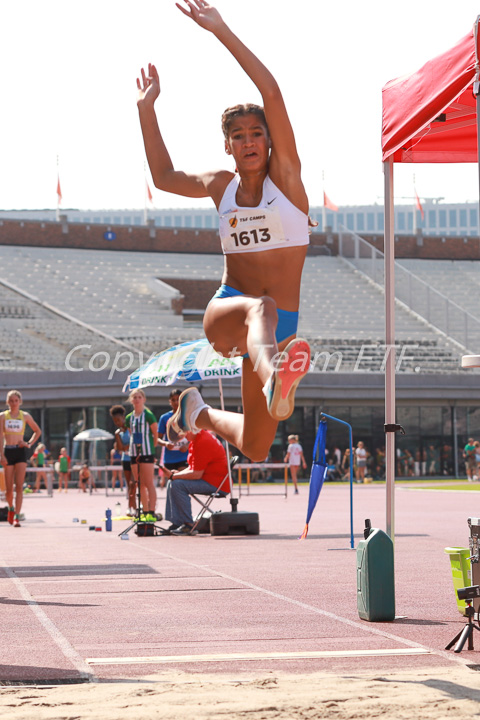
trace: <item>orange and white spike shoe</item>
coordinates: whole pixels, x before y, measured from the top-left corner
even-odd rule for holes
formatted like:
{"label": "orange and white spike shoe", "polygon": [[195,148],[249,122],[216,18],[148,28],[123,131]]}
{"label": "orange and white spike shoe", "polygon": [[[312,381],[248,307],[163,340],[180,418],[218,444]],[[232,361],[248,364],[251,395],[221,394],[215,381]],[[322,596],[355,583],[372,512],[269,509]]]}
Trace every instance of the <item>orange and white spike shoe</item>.
{"label": "orange and white spike shoe", "polygon": [[263,388],[267,401],[267,407],[270,415],[278,422],[289,418],[293,412],[295,404],[295,393],[298,385],[304,376],[308,373],[310,366],[310,347],[307,341],[300,338],[294,338],[287,346],[282,353],[282,358],[277,364],[276,368]]}

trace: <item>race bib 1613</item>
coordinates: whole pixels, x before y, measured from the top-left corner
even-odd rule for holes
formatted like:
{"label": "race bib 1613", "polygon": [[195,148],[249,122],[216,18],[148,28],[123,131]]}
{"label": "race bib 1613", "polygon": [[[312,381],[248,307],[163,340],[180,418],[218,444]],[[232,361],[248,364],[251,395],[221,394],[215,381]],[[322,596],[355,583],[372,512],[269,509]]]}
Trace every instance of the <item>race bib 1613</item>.
{"label": "race bib 1613", "polygon": [[219,221],[219,231],[224,254],[241,253],[252,251],[265,250],[285,245],[286,240],[278,208],[257,208],[237,210],[220,216]]}

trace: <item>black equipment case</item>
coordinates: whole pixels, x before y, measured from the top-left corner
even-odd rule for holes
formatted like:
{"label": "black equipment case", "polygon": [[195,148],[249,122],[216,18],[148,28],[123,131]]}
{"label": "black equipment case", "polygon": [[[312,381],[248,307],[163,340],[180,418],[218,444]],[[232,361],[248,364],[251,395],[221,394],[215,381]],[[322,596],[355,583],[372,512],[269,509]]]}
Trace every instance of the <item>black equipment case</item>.
{"label": "black equipment case", "polygon": [[238,499],[231,498],[232,511],[228,512],[217,512],[212,514],[210,518],[210,531],[211,535],[259,535],[260,531],[259,518],[258,513],[243,511],[237,511],[236,507],[238,503]]}

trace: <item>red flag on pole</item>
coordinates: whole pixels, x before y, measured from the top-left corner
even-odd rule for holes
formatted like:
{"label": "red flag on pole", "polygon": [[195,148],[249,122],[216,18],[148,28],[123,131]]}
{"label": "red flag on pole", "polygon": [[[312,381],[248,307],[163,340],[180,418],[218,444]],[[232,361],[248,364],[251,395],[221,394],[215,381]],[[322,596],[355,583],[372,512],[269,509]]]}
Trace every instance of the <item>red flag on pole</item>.
{"label": "red flag on pole", "polygon": [[417,209],[420,210],[422,222],[424,218],[424,212],[423,207],[418,196],[416,189],[415,188],[416,205]]}
{"label": "red flag on pole", "polygon": [[328,197],[325,192],[323,192],[324,200],[324,206],[329,209],[335,212],[338,212],[338,208]]}
{"label": "red flag on pole", "polygon": [[62,200],[62,195],[59,177],[58,175],[57,180],[57,204],[60,205]]}
{"label": "red flag on pole", "polygon": [[151,203],[153,203],[153,197],[148,184],[147,180],[146,179],[146,188],[148,201]]}

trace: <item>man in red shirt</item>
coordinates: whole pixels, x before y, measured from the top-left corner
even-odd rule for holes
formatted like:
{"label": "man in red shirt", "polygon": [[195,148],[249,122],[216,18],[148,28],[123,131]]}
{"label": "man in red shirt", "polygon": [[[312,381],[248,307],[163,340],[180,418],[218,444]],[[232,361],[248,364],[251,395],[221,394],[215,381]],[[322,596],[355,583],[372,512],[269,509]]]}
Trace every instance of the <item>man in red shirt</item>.
{"label": "man in red shirt", "polygon": [[[192,516],[190,494],[199,494],[210,495],[218,489],[228,472],[228,467],[225,449],[218,439],[206,430],[201,430],[197,433],[187,432],[186,437],[189,443],[187,462],[188,466],[182,470],[170,470],[162,468],[168,480],[165,519],[171,522],[170,533],[176,535],[189,535],[194,523]],[[222,487],[222,491],[229,492],[230,488],[227,480]]]}

